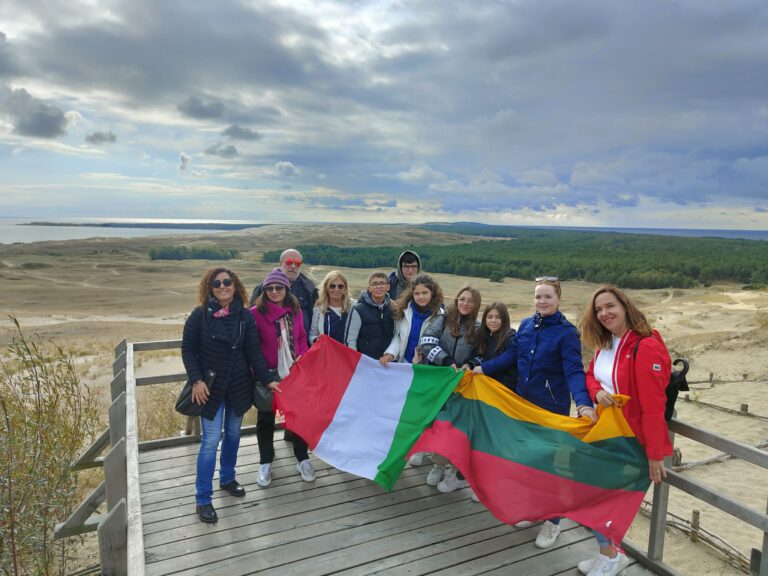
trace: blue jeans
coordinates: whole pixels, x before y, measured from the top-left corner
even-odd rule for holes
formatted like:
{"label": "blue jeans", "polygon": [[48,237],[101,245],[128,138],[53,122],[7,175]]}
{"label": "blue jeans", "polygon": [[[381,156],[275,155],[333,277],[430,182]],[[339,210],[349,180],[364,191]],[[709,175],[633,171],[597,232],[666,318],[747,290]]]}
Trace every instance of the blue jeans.
{"label": "blue jeans", "polygon": [[[243,416],[237,416],[230,408],[225,409],[225,403],[222,401],[213,419],[201,418],[202,436],[201,443],[197,459],[196,482],[196,501],[198,505],[210,504],[212,500],[212,485],[215,468],[217,447],[221,440],[220,473],[220,485],[229,483],[235,480],[235,468],[240,440],[240,430]],[[222,423],[224,429],[222,441]]]}
{"label": "blue jeans", "polygon": [[611,547],[612,541],[605,536],[601,533],[593,529],[592,530],[599,547],[604,548]]}

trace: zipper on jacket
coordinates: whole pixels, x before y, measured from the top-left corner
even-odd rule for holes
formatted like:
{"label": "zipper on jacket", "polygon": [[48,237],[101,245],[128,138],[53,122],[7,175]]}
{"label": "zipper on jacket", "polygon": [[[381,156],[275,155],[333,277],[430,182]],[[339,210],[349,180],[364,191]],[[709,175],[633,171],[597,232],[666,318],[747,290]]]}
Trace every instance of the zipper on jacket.
{"label": "zipper on jacket", "polygon": [[549,392],[550,395],[553,401],[553,403],[557,404],[557,402],[555,398],[548,380],[549,379],[545,380],[545,386]]}

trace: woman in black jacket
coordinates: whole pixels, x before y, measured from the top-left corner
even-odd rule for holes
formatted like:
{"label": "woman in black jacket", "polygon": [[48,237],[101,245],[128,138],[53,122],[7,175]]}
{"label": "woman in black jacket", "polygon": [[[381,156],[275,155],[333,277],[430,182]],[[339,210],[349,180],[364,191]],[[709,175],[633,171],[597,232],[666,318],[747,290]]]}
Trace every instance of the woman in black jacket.
{"label": "woman in black jacket", "polygon": [[[196,491],[197,514],[202,522],[215,523],[218,518],[212,504],[212,487],[217,447],[221,440],[220,473],[220,488],[237,497],[245,496],[245,489],[234,479],[242,418],[252,404],[253,394],[252,373],[265,382],[271,382],[252,315],[242,304],[248,300],[245,287],[236,274],[226,268],[213,268],[204,274],[198,287],[198,305],[185,322],[182,344],[182,356],[188,379],[193,382],[192,398],[195,403],[204,405],[201,417],[202,437],[197,460]],[[209,387],[202,378],[209,370],[215,373],[213,384]],[[224,432],[222,441],[222,424]]]}

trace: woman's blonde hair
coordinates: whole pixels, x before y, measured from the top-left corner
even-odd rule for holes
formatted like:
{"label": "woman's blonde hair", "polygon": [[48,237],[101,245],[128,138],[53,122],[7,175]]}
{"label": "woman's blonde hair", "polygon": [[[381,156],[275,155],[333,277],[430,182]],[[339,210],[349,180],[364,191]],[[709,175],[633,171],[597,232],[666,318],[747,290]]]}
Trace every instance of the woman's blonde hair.
{"label": "woman's blonde hair", "polygon": [[242,305],[246,306],[248,302],[248,298],[246,289],[243,283],[235,273],[229,269],[222,267],[214,267],[204,273],[199,284],[197,294],[198,305],[204,308],[207,304],[210,297],[214,297],[212,289],[212,281],[222,272],[227,273],[233,282],[233,285],[235,289],[234,298],[239,299]]}
{"label": "woman's blonde hair", "polygon": [[620,289],[616,285],[608,284],[598,288],[592,296],[581,321],[579,326],[583,343],[593,349],[610,349],[614,335],[599,322],[595,308],[595,301],[600,294],[611,293],[623,307],[625,311],[627,327],[644,337],[652,336],[652,329],[645,315],[639,310],[631,299]]}
{"label": "woman's blonde hair", "polygon": [[439,315],[443,302],[443,293],[438,283],[429,274],[418,274],[408,285],[394,304],[393,313],[393,317],[398,320],[403,318],[406,310],[413,299],[413,290],[418,285],[422,285],[428,288],[432,295],[428,308],[430,311],[430,318]]}
{"label": "woman's blonde hair", "polygon": [[335,270],[328,272],[323,281],[319,293],[317,306],[322,314],[327,313],[330,302],[329,284],[335,280],[341,280],[344,284],[344,290],[342,296],[342,305],[341,303],[342,314],[347,312],[352,308],[349,292],[349,287],[348,280],[342,272]]}

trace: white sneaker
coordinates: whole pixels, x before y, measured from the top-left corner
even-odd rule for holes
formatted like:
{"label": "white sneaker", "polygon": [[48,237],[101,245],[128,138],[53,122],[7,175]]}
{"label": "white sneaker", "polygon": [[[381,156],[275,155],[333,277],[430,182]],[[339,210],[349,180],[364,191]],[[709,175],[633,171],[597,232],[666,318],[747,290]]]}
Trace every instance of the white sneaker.
{"label": "white sneaker", "polygon": [[300,474],[303,481],[307,482],[311,482],[315,481],[316,475],[312,465],[309,459],[305,459],[297,463],[297,470]]}
{"label": "white sneaker", "polygon": [[429,472],[426,477],[426,484],[432,486],[436,486],[442,479],[445,473],[445,466],[436,464],[434,464],[432,468]]}
{"label": "white sneaker", "polygon": [[420,466],[428,464],[430,460],[429,457],[429,453],[421,452],[417,452],[410,457],[408,461],[411,466]]}
{"label": "white sneaker", "polygon": [[469,487],[470,499],[474,502],[480,502],[480,500],[475,491],[470,488]]}
{"label": "white sneaker", "polygon": [[629,565],[629,560],[627,556],[620,552],[617,552],[617,556],[613,558],[608,557],[599,553],[591,569],[587,574],[587,576],[616,576]]}
{"label": "white sneaker", "polygon": [[458,470],[454,466],[450,466],[445,475],[444,479],[437,484],[437,488],[440,492],[447,493],[466,487],[468,483],[466,479],[459,479],[457,475]]}
{"label": "white sneaker", "polygon": [[526,528],[534,525],[534,522],[525,520],[515,523],[514,526],[518,528]]}
{"label": "white sneaker", "polygon": [[588,574],[591,569],[592,569],[598,558],[599,552],[600,551],[596,551],[592,557],[586,560],[579,562],[577,566],[578,570],[583,574]]}
{"label": "white sneaker", "polygon": [[555,524],[547,520],[543,523],[535,541],[535,546],[543,549],[548,548],[554,545],[559,535],[561,529],[559,524]]}
{"label": "white sneaker", "polygon": [[270,485],[272,480],[271,471],[271,463],[260,464],[259,470],[256,481],[258,485],[262,487],[266,487]]}

